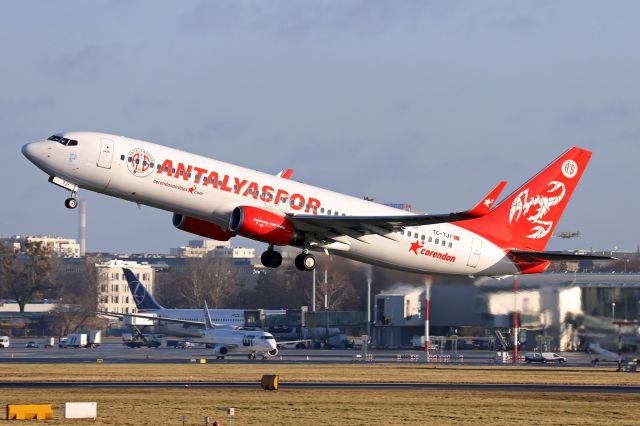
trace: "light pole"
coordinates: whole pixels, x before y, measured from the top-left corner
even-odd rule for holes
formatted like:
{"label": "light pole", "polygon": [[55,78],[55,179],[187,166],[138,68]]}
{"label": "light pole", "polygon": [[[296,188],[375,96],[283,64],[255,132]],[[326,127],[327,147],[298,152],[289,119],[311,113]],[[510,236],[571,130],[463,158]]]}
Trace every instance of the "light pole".
{"label": "light pole", "polygon": [[616,303],[614,302],[611,303],[612,309],[612,322],[615,321],[615,309]]}
{"label": "light pole", "polygon": [[366,328],[367,332],[366,331],[367,336],[370,336],[371,314],[371,287],[372,279],[370,273],[367,278],[367,324]]}
{"label": "light pole", "polygon": [[312,285],[313,283],[312,292],[312,311],[315,312],[316,310],[316,270],[314,267],[312,277]]}

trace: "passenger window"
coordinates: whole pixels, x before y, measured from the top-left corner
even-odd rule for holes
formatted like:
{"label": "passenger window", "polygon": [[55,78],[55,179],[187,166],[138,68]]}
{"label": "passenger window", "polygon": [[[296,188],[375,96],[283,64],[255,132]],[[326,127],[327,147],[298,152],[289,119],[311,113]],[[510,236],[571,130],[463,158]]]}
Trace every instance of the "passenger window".
{"label": "passenger window", "polygon": [[432,237],[430,237],[432,236],[428,237],[428,242],[431,243],[432,241]]}
{"label": "passenger window", "polygon": [[444,240],[443,239],[442,244],[443,247],[446,246],[446,241]]}
{"label": "passenger window", "polygon": [[421,237],[422,242],[423,241],[425,240],[425,236],[423,234]]}
{"label": "passenger window", "polygon": [[121,161],[125,160],[125,155],[121,155],[120,160],[121,158]]}
{"label": "passenger window", "polygon": [[452,248],[452,244],[450,241],[448,244],[449,249],[450,248]]}
{"label": "passenger window", "polygon": [[321,213],[324,213],[325,211],[324,207],[321,208]]}
{"label": "passenger window", "polygon": [[410,238],[412,234],[409,230],[407,233],[408,238],[409,236]]}
{"label": "passenger window", "polygon": [[328,215],[331,215],[331,211],[329,208],[328,213]]}
{"label": "passenger window", "polygon": [[435,244],[439,244],[439,240],[437,237],[435,240]]}

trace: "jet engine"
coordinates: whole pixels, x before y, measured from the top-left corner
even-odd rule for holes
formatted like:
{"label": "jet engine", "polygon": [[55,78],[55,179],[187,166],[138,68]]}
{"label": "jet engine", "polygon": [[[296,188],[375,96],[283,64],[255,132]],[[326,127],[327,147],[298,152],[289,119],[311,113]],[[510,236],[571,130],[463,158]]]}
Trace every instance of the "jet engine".
{"label": "jet engine", "polygon": [[228,348],[225,346],[216,346],[214,349],[214,353],[217,355],[226,355],[228,352]]}
{"label": "jet engine", "polygon": [[286,217],[261,208],[250,206],[239,206],[234,209],[230,218],[229,229],[233,232],[239,235],[274,245],[283,246],[287,245],[293,241],[296,237],[293,223]]}
{"label": "jet engine", "polygon": [[203,220],[176,213],[174,213],[172,221],[175,227],[186,232],[221,241],[228,241],[234,234],[213,223]]}
{"label": "jet engine", "polygon": [[270,351],[268,351],[268,354],[271,356],[276,356],[278,354],[278,350],[279,349],[275,348]]}

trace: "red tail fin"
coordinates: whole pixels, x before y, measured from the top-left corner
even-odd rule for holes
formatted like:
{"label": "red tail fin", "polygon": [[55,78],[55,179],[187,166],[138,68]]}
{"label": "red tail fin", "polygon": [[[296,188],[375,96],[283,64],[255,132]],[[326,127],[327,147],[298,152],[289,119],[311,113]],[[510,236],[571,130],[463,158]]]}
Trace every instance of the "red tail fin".
{"label": "red tail fin", "polygon": [[592,152],[575,147],[568,150],[544,169],[510,195],[485,216],[476,219],[455,223],[457,225],[483,236],[504,248],[512,248],[542,251],[547,243],[590,159]]}

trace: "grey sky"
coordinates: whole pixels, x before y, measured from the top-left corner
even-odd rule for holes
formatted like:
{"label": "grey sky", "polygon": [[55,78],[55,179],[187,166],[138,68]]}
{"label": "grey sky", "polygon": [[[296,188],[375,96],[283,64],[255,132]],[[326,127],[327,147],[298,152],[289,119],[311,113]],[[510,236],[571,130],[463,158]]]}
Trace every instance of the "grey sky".
{"label": "grey sky", "polygon": [[[509,180],[508,194],[571,145],[593,149],[594,156],[557,230],[582,230],[582,238],[568,241],[553,239],[549,249],[582,248],[634,250],[640,241],[636,225],[640,212],[638,164],[640,156],[640,1],[561,1],[315,1],[187,1],[116,1],[92,2],[4,2],[0,16],[0,131],[0,168],[3,179],[0,236],[19,233],[77,236],[77,213],[64,208],[65,191],[45,182],[47,177],[20,155],[21,144],[67,130],[103,131],[148,140],[273,173],[291,166],[301,181],[358,196],[367,195],[384,202],[408,202],[431,213],[466,209],[501,179]],[[171,228],[171,214],[84,191],[79,197],[89,200],[88,250],[167,252],[169,247],[184,244],[191,236]]]}

